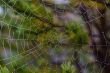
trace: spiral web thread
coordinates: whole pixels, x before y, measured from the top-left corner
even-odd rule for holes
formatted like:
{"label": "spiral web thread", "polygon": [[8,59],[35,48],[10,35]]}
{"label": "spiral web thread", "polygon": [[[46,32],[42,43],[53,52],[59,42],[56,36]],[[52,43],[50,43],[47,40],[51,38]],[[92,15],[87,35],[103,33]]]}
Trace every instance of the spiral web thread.
{"label": "spiral web thread", "polygon": [[[14,28],[18,28],[20,27],[18,27],[15,25],[11,25],[5,22],[4,22],[6,15],[3,15],[5,16],[1,16],[3,17],[0,21],[0,23],[7,26],[9,30],[8,35],[7,33],[8,38],[0,37],[0,38],[4,39],[2,40],[1,40],[2,44],[0,45],[4,46],[1,48],[4,49],[5,55],[8,56],[9,54],[7,52],[6,47],[4,43],[6,42],[4,41],[2,41],[5,40],[9,41],[8,42],[9,48],[10,46],[9,51],[11,55],[10,56],[10,57],[2,59],[1,61],[6,61],[6,63],[7,61],[6,66],[8,65],[12,65],[13,67],[13,64],[11,63],[15,62],[20,59],[23,58],[21,59],[25,58],[24,59],[30,56],[31,55],[33,55],[39,57],[43,54],[46,53],[47,55],[48,51],[47,50],[43,50],[43,52],[40,52],[39,53],[40,49],[35,49],[38,48],[36,40],[27,39],[23,38],[25,39],[17,38],[19,39],[10,38],[10,34],[12,33],[10,27],[11,26],[16,27]],[[16,49],[17,55],[12,55],[14,54],[10,52],[12,52],[11,44],[11,41],[14,41],[16,45],[17,51]],[[17,59],[18,60],[11,61],[12,62],[7,62],[8,60],[14,57],[18,57],[20,55],[24,55],[24,54],[26,55],[22,57]],[[29,63],[26,63],[18,67],[15,71],[19,70],[21,68],[30,65],[28,64],[33,64],[31,63],[27,64]],[[100,16],[96,17],[92,20],[85,23],[89,23],[99,19],[100,17],[104,15],[100,15]],[[20,48],[24,50],[20,52],[19,51],[18,42],[22,42],[21,45],[22,48]],[[33,31],[33,30],[25,28],[21,28],[19,29],[30,30],[28,31]],[[101,73],[103,71],[102,67],[98,72],[99,73]],[[81,53],[82,55],[86,54],[81,51],[83,50],[81,50],[78,52]],[[16,12],[20,15],[22,15],[22,14],[16,11],[14,12]],[[86,64],[84,68],[86,69],[88,64]],[[23,49],[26,47],[23,45],[27,45],[26,48],[27,49]],[[21,23],[18,25],[22,25],[22,20]],[[108,44],[108,41],[106,39],[105,37],[105,39]],[[9,6],[8,7],[12,9],[14,9]],[[31,43],[30,43],[27,41],[32,41]],[[31,18],[28,18],[27,16],[27,18],[31,20]],[[7,6],[7,3],[4,4]],[[97,12],[100,12],[100,11],[97,10]],[[27,7],[27,9],[25,11],[29,9]],[[31,44],[31,48],[29,45]],[[3,0],[2,0],[3,2],[5,1]],[[2,34],[3,33],[0,34],[1,36]],[[33,42],[35,43],[33,44],[32,42]],[[94,3],[93,6],[95,5]],[[10,21],[12,20],[11,18]],[[6,13],[8,13],[7,11]],[[98,13],[100,14],[102,13]],[[107,65],[109,65],[108,63]],[[15,22],[16,24],[16,21]],[[1,28],[2,30],[2,27]],[[19,35],[18,36],[19,38]]]}

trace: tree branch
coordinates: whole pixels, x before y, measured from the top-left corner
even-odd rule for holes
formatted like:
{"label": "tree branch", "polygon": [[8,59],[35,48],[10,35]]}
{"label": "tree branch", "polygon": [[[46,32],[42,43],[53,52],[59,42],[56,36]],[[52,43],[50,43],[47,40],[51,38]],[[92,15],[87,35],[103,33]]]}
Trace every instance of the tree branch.
{"label": "tree branch", "polygon": [[45,29],[38,32],[27,30],[24,32],[29,33],[36,35],[36,36],[40,34],[44,33],[51,30],[55,27],[63,27],[65,26],[60,26],[57,24],[55,24],[50,21],[44,17],[40,16],[29,11],[26,11],[21,8],[16,6],[16,5],[13,4],[15,3],[10,2],[7,0],[2,0],[3,4],[4,3],[8,6],[12,8],[19,13],[23,14],[24,15],[29,16],[33,18],[35,18],[43,22],[48,24],[50,26],[46,28],[43,28]]}
{"label": "tree branch", "polygon": [[55,24],[50,21],[44,17],[38,15],[33,13],[33,12],[27,10],[27,11],[21,8],[16,6],[14,3],[10,2],[7,0],[2,0],[3,2],[18,12],[27,16],[29,16],[37,19],[45,23],[49,24],[50,27],[64,27],[62,26],[58,26],[58,24]]}

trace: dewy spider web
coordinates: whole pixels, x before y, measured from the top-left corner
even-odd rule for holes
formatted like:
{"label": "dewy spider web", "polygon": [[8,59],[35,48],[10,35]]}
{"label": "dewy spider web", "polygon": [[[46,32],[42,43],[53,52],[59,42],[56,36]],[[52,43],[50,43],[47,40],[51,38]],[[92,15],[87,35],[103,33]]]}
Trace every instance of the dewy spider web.
{"label": "dewy spider web", "polygon": [[[97,12],[101,15],[97,17],[96,17],[92,20],[91,21],[87,21],[86,23],[91,24],[90,22],[95,21],[96,19],[96,22],[99,18],[100,20],[100,17],[105,16],[101,14],[100,11],[99,12],[97,8]],[[104,63],[102,64],[110,65],[109,63],[106,63],[107,53],[109,50],[108,49],[110,48],[107,48],[106,55],[105,56],[105,60],[102,62],[101,62],[97,60],[95,61],[97,62]],[[98,46],[109,46],[107,44],[109,43],[106,37],[105,38],[105,33],[104,32],[100,32],[102,33],[104,38],[106,41],[106,45],[95,45]],[[106,67],[104,66],[102,70],[102,67],[99,73],[103,73],[103,69]],[[92,31],[92,26],[91,29]],[[92,46],[94,46],[93,44]],[[105,5],[106,7],[106,4]],[[89,11],[88,10],[88,12],[89,12]],[[107,15],[108,15],[108,14],[107,13]],[[93,34],[94,34],[94,33],[93,32]],[[98,48],[97,49],[98,51]]]}
{"label": "dewy spider web", "polygon": [[[39,46],[37,44],[36,40],[32,39],[25,39],[25,37],[23,37],[23,39],[20,38],[20,32],[17,37],[18,37],[17,39],[13,38],[10,37],[12,33],[11,30],[13,30],[9,27],[14,27],[20,29],[18,28],[25,30],[36,32],[37,31],[33,31],[31,28],[31,27],[27,29],[27,28],[18,27],[17,25],[10,25],[10,24],[12,20],[12,18],[10,19],[10,23],[6,23],[5,21],[6,15],[8,12],[4,12],[6,13],[0,21],[1,24],[6,26],[7,28],[8,26],[9,31],[8,29],[8,34],[4,35],[7,36],[9,37],[2,37],[4,36],[0,37],[0,38],[4,39],[0,41],[3,43],[1,44],[3,49],[4,49],[5,56],[8,56],[10,52],[10,55],[11,53],[10,57],[5,58],[0,60],[1,61],[5,61],[7,62],[5,65],[7,65],[5,66],[12,65],[13,67],[13,62],[17,62],[17,60],[25,59],[25,58],[29,59],[27,58],[31,55],[34,55],[34,59],[36,57],[40,58],[38,57],[42,57],[42,55],[47,54],[48,54],[48,51],[47,50],[43,50],[43,51],[42,53],[40,48],[39,50]],[[15,46],[17,49],[14,51],[18,53],[15,55],[14,55],[12,51],[13,50],[12,47],[12,42],[14,41],[16,45]],[[30,63],[26,63],[16,68],[15,71],[17,71],[21,69],[19,68],[25,67],[29,65],[30,65]],[[97,17],[93,17],[95,18],[91,20],[86,22],[87,23],[89,23],[99,19],[101,16],[104,16],[102,15],[101,15]],[[84,53],[83,53],[81,49],[77,52],[80,54],[84,56],[86,54]],[[7,8],[7,5],[9,9],[13,9],[10,5],[9,7],[7,3],[6,4],[4,0],[1,1],[4,2]],[[7,44],[9,45],[8,49],[9,47],[9,52],[7,49],[6,51],[7,47],[5,44],[5,41],[9,41],[8,42]],[[6,61],[10,60],[12,58],[17,58],[19,59],[14,60],[9,62]],[[84,71],[86,68],[88,68],[88,63],[85,63]],[[29,16],[25,17],[31,21],[32,19],[33,18],[29,18]],[[14,10],[17,14],[22,15],[24,15],[20,13]],[[18,25],[23,25],[23,23],[21,23],[25,20],[22,20],[20,24]],[[19,48],[19,42],[22,42],[20,46],[22,48]],[[101,73],[103,69],[101,68],[99,71],[99,73]],[[19,54],[20,55],[25,55],[23,56],[19,58],[18,58]],[[27,9],[29,8],[25,9],[24,13],[25,15],[25,11],[29,10]],[[15,34],[14,31],[12,36],[16,35]],[[16,24],[17,23],[17,19],[14,23]],[[83,71],[81,72],[85,73],[87,72]],[[101,14],[98,10],[96,11]],[[3,35],[5,34],[1,33],[1,35]],[[1,29],[4,29],[2,26]],[[23,33],[24,36],[25,34],[27,33]],[[102,46],[104,45],[100,45],[98,46]],[[31,35],[31,33],[28,34]],[[78,44],[77,44],[75,45],[80,45]],[[86,46],[89,47],[89,46],[90,45]],[[19,50],[23,49],[22,50],[22,51]],[[105,39],[107,42],[106,38]],[[89,12],[88,10],[87,12]],[[105,36],[104,34],[103,36]],[[15,3],[16,5],[16,2]],[[94,7],[94,4],[93,5]],[[33,44],[34,43],[36,44]]]}

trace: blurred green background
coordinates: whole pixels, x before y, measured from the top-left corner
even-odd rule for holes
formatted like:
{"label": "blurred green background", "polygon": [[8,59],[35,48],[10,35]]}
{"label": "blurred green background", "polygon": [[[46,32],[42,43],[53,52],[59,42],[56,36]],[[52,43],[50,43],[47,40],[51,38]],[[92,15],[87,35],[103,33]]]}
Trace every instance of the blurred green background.
{"label": "blurred green background", "polygon": [[[93,51],[90,47],[90,38],[88,35],[88,31],[85,26],[86,22],[85,22],[80,14],[80,12],[78,6],[81,2],[81,0],[0,0],[0,73],[101,73],[102,69],[95,63],[96,59],[94,56]],[[90,9],[98,7],[103,9],[104,8],[103,4],[90,0],[83,0],[84,4]],[[89,11],[90,19],[97,18],[98,16],[97,12],[95,9],[93,12]],[[95,40],[98,41],[97,37]]]}

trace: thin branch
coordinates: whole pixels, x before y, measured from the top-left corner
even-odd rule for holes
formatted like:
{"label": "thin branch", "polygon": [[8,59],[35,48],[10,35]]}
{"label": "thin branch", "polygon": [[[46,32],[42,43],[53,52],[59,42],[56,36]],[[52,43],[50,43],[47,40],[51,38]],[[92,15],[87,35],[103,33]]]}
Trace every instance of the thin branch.
{"label": "thin branch", "polygon": [[63,26],[58,26],[58,24],[55,24],[50,21],[44,17],[38,15],[33,13],[34,12],[28,11],[26,11],[21,8],[20,8],[15,5],[13,5],[15,4],[6,0],[2,0],[3,2],[18,12],[22,14],[26,14],[24,15],[29,16],[37,19],[45,23],[49,24],[50,27],[65,27]]}
{"label": "thin branch", "polygon": [[28,11],[26,11],[20,8],[13,5],[13,3],[9,2],[6,0],[1,0],[10,7],[17,11],[18,12],[22,14],[25,14],[27,16],[32,16],[30,17],[35,18],[45,23],[49,24],[49,27],[48,27],[43,30],[38,32],[27,30],[24,32],[28,33],[33,34],[37,36],[37,35],[42,34],[53,29],[55,27],[65,27],[63,26],[58,26],[58,24],[55,24],[51,22],[47,19],[41,16],[38,16],[38,15]]}

